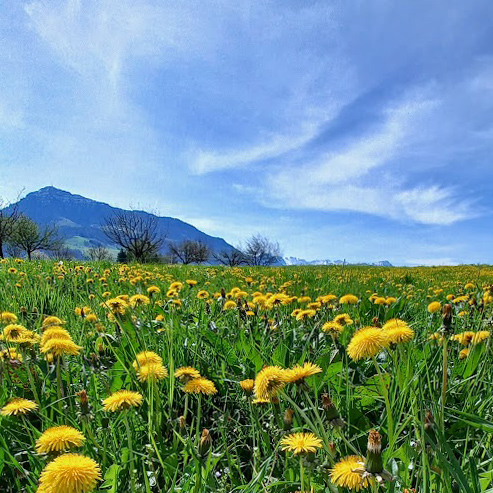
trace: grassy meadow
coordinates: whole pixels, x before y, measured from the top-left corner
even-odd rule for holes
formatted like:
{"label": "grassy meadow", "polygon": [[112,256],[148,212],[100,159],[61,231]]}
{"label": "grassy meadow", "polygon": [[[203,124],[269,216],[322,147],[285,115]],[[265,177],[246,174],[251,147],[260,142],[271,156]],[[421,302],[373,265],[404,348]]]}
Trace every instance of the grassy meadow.
{"label": "grassy meadow", "polygon": [[493,267],[411,268],[333,267],[243,268],[115,264],[36,261],[31,262],[9,259],[0,262],[0,491],[33,493],[138,492],[316,492],[377,491],[412,492],[493,492],[493,359],[490,334],[493,312]]}

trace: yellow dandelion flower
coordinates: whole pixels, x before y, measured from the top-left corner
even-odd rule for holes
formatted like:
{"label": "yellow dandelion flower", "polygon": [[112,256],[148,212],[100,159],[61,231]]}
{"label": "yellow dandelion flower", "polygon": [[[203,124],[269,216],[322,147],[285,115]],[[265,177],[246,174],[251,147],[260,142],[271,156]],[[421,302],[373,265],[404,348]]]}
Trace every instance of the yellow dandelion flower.
{"label": "yellow dandelion flower", "polygon": [[22,354],[17,352],[15,348],[8,348],[10,349],[5,349],[1,351],[0,352],[0,359],[7,359],[16,360],[21,362],[23,361]]}
{"label": "yellow dandelion flower", "polygon": [[142,294],[136,294],[132,296],[131,296],[129,300],[129,303],[132,308],[134,308],[149,305],[150,301],[149,297],[146,296]]}
{"label": "yellow dandelion flower", "polygon": [[339,304],[347,304],[352,305],[357,304],[359,300],[358,297],[352,294],[346,294],[339,299]]}
{"label": "yellow dandelion flower", "polygon": [[79,355],[81,349],[84,349],[71,340],[61,339],[49,339],[41,348],[41,353],[50,353],[54,356]]}
{"label": "yellow dandelion flower", "polygon": [[462,360],[467,358],[469,354],[470,350],[469,348],[463,348],[459,353],[459,358]]}
{"label": "yellow dandelion flower", "polygon": [[338,486],[356,491],[369,487],[369,482],[367,478],[363,479],[362,475],[359,471],[364,468],[364,458],[359,456],[352,455],[345,458],[336,463],[331,471],[330,478],[332,483]]}
{"label": "yellow dandelion flower", "polygon": [[490,337],[490,332],[488,331],[480,331],[476,333],[475,334],[472,340],[472,344],[476,344],[484,342],[484,341]]}
{"label": "yellow dandelion flower", "polygon": [[461,345],[466,346],[470,344],[474,337],[475,337],[476,333],[472,331],[467,331],[465,332],[453,335],[449,339],[453,341],[458,341]]}
{"label": "yellow dandelion flower", "polygon": [[382,297],[377,297],[373,299],[373,303],[377,305],[386,305],[387,303],[386,298]]}
{"label": "yellow dandelion flower", "polygon": [[49,340],[53,339],[57,339],[72,340],[70,335],[68,331],[62,327],[56,326],[51,326],[44,331],[41,340],[41,345],[46,344]]}
{"label": "yellow dandelion flower", "polygon": [[106,301],[105,304],[111,311],[114,314],[118,314],[122,315],[125,314],[127,307],[128,309],[128,304],[126,300],[125,300],[121,297],[116,297],[118,298],[113,298]]}
{"label": "yellow dandelion flower", "polygon": [[317,312],[313,309],[308,309],[304,310],[301,310],[296,316],[296,320],[302,321],[315,316]]}
{"label": "yellow dandelion flower", "polygon": [[154,294],[159,294],[161,291],[159,287],[153,285],[147,288],[147,293],[152,296]]}
{"label": "yellow dandelion flower", "polygon": [[105,410],[111,412],[122,411],[127,409],[131,407],[135,407],[140,406],[143,400],[143,396],[137,392],[126,390],[119,390],[103,400],[103,405]]}
{"label": "yellow dandelion flower", "polygon": [[90,323],[94,323],[98,321],[97,315],[93,314],[94,313],[90,313],[85,317],[86,321]]}
{"label": "yellow dandelion flower", "polygon": [[200,393],[210,395],[217,393],[217,390],[213,382],[203,377],[199,377],[188,381],[183,388],[183,391],[187,393],[196,393],[196,394]]}
{"label": "yellow dandelion flower", "polygon": [[301,432],[299,433],[295,433],[285,436],[281,441],[281,449],[284,451],[288,451],[292,452],[296,455],[303,454],[312,453],[316,452],[318,448],[322,448],[322,443],[321,439],[317,437],[314,433],[305,433]]}
{"label": "yellow dandelion flower", "polygon": [[388,347],[390,342],[386,334],[386,332],[379,328],[373,327],[364,327],[356,332],[353,336],[347,348],[347,351],[350,357],[355,361],[366,358],[370,358],[376,356],[383,348]]}
{"label": "yellow dandelion flower", "polygon": [[136,360],[132,364],[136,371],[139,367],[150,364],[162,364],[163,362],[162,358],[156,353],[152,351],[142,351],[136,355]]}
{"label": "yellow dandelion flower", "polygon": [[341,333],[344,329],[343,325],[342,325],[334,320],[335,321],[330,321],[325,323],[322,327],[322,331],[327,332],[325,333],[331,334],[336,336]]}
{"label": "yellow dandelion flower", "polygon": [[322,370],[319,366],[309,362],[303,364],[303,366],[299,365],[294,366],[292,369],[285,370],[286,372],[286,381],[290,383],[303,383],[306,378],[322,372]]}
{"label": "yellow dandelion flower", "polygon": [[252,400],[252,404],[259,405],[268,404],[272,401],[269,399],[265,399],[256,397]]}
{"label": "yellow dandelion flower", "polygon": [[285,370],[278,366],[266,366],[258,373],[255,379],[254,391],[257,398],[262,399],[270,400],[271,398],[276,396],[278,390],[279,390],[284,386],[287,381],[287,374]]}
{"label": "yellow dandelion flower", "polygon": [[42,324],[43,328],[46,328],[50,326],[59,326],[63,325],[64,322],[59,318],[55,316],[49,316],[44,319]]}
{"label": "yellow dandelion flower", "polygon": [[13,398],[0,410],[0,414],[5,416],[9,416],[14,415],[14,416],[26,414],[37,409],[38,407],[36,403],[30,400],[22,398]]}
{"label": "yellow dandelion flower", "polygon": [[0,312],[0,321],[3,323],[14,324],[17,322],[18,318],[16,315],[10,312]]}
{"label": "yellow dandelion flower", "polygon": [[429,304],[427,309],[429,313],[435,313],[441,310],[441,303],[437,301],[434,301]]}
{"label": "yellow dandelion flower", "polygon": [[70,426],[63,425],[49,428],[40,436],[36,442],[36,451],[43,454],[45,453],[65,451],[71,448],[82,446],[85,440],[84,435],[78,430]]}
{"label": "yellow dandelion flower", "polygon": [[27,330],[24,326],[16,324],[8,324],[3,330],[3,335],[6,341],[11,342],[16,342]]}
{"label": "yellow dandelion flower", "polygon": [[188,279],[187,281],[186,279],[186,284],[191,287],[195,286],[197,283],[197,281],[196,280]]}
{"label": "yellow dandelion flower", "polygon": [[90,493],[95,489],[98,481],[101,480],[101,473],[99,465],[92,459],[79,454],[70,453],[59,456],[48,464],[41,473],[40,480],[39,491],[46,493]]}
{"label": "yellow dandelion flower", "polygon": [[199,378],[201,377],[199,371],[192,367],[180,367],[175,371],[174,376],[179,379],[185,382],[192,379]]}
{"label": "yellow dandelion flower", "polygon": [[414,332],[408,325],[405,321],[398,319],[391,319],[383,325],[382,329],[386,332],[389,339],[390,343],[403,343],[408,342],[414,338]]}
{"label": "yellow dandelion flower", "polygon": [[209,294],[208,291],[204,290],[200,290],[197,294],[197,298],[200,299],[205,299],[209,298]]}
{"label": "yellow dandelion flower", "polygon": [[241,380],[240,385],[244,392],[248,393],[252,393],[254,388],[254,380],[252,379],[246,379],[242,381]]}
{"label": "yellow dandelion flower", "polygon": [[162,364],[156,363],[149,363],[138,368],[137,374],[138,378],[140,382],[147,381],[152,381],[161,380],[168,376],[168,372],[166,368]]}
{"label": "yellow dandelion flower", "polygon": [[345,312],[334,317],[333,321],[343,326],[347,325],[351,325],[354,323],[350,316],[347,314]]}
{"label": "yellow dandelion flower", "polygon": [[26,330],[15,342],[20,345],[23,346],[31,346],[40,342],[41,338],[38,334],[32,331],[28,330]]}
{"label": "yellow dandelion flower", "polygon": [[230,310],[236,308],[237,306],[236,302],[231,300],[229,300],[224,303],[223,310]]}

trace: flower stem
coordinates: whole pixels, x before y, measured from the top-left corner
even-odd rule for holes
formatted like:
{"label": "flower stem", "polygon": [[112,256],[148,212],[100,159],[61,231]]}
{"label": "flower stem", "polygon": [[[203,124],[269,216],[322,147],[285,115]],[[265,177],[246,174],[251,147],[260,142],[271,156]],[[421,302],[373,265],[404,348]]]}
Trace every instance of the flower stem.
{"label": "flower stem", "polygon": [[124,411],[124,420],[126,428],[128,448],[129,449],[130,467],[131,489],[131,491],[135,491],[134,460],[133,450],[132,435],[128,417],[128,411]]}
{"label": "flower stem", "polygon": [[303,458],[301,454],[299,455],[300,469],[300,475],[301,491],[304,492],[305,490],[304,473]]}
{"label": "flower stem", "polygon": [[387,414],[388,432],[389,446],[392,450],[394,437],[393,428],[394,428],[393,423],[393,417],[389,397],[387,386],[383,377],[383,373],[382,373],[379,365],[374,356],[373,361],[379,377],[381,385],[386,407]]}

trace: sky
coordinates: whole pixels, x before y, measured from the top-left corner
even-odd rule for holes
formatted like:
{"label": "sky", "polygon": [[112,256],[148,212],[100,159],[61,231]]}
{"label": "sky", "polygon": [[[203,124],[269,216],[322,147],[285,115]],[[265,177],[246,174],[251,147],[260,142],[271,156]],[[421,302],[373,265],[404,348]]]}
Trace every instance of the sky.
{"label": "sky", "polygon": [[125,208],[141,208],[166,216],[177,217],[236,246],[257,232],[279,242],[285,255],[308,259],[345,259],[350,262],[388,260],[395,265],[436,265],[466,263],[493,263],[493,8],[492,0],[351,0],[296,1],[166,0],[3,0],[0,9],[0,195],[5,201],[49,185]]}

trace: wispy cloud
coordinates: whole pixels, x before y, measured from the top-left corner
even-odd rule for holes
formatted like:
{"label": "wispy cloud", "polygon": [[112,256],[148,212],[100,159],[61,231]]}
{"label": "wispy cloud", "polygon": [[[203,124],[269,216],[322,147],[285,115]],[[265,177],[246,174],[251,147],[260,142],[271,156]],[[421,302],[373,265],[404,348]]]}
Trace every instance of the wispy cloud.
{"label": "wispy cloud", "polygon": [[411,146],[419,137],[420,123],[438,104],[437,100],[415,97],[391,106],[383,112],[381,127],[371,133],[353,137],[336,151],[325,153],[308,163],[301,162],[280,168],[270,174],[261,199],[265,206],[323,211],[350,211],[371,214],[403,221],[412,221],[424,224],[437,224],[446,225],[475,215],[469,203],[456,199],[453,189],[441,186],[418,184],[403,184],[402,176],[396,176],[399,161],[409,156]]}

